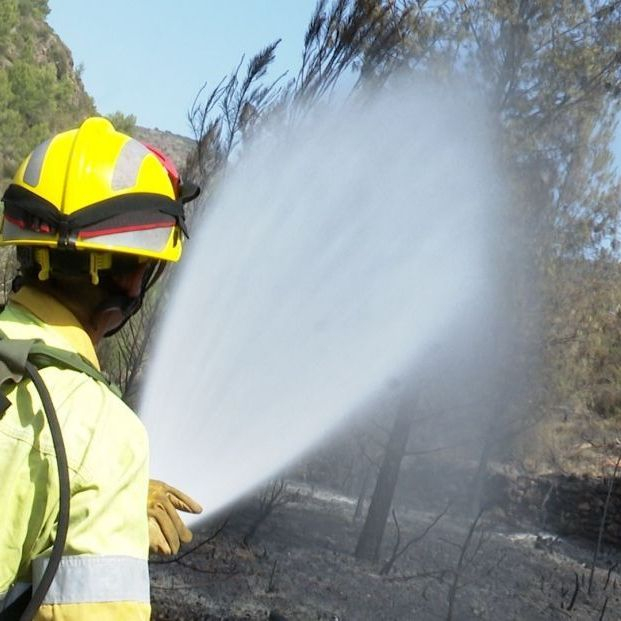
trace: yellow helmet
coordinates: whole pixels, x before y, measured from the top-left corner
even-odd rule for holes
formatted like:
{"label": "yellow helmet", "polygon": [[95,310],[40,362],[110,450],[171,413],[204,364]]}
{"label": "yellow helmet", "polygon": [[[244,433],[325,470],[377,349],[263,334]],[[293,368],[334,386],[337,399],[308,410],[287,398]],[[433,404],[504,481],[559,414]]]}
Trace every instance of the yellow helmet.
{"label": "yellow helmet", "polygon": [[90,252],[93,282],[98,282],[97,270],[109,267],[111,252],[164,261],[178,261],[182,250],[182,233],[186,233],[183,204],[199,195],[199,187],[191,185],[180,190],[179,177],[174,166],[163,154],[116,130],[107,119],[95,117],[86,120],[79,128],[58,134],[40,145],[24,160],[3,197],[4,209],[0,245],[32,246],[37,261],[41,266],[40,278],[45,279],[49,264],[47,248]]}

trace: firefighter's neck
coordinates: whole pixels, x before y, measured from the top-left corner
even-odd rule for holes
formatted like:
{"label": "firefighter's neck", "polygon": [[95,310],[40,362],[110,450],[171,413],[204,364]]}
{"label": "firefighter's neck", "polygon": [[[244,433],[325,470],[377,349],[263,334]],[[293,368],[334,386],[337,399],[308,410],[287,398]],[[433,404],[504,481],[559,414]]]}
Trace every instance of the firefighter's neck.
{"label": "firefighter's neck", "polygon": [[60,291],[57,290],[47,291],[54,297],[73,314],[89,337],[96,348],[99,345],[106,333],[118,327],[124,318],[122,311],[118,308],[107,308],[103,310],[98,309],[99,304],[94,304],[92,300],[87,300],[65,295]]}
{"label": "firefighter's neck", "polygon": [[[114,304],[108,304],[111,294],[97,286],[93,286],[88,283],[75,283],[66,282],[62,283],[46,281],[36,284],[37,288],[52,296],[73,314],[88,335],[95,347],[99,345],[105,335],[119,327],[125,318],[124,310]],[[120,291],[129,298],[139,297],[145,266],[140,266],[136,271],[119,277],[115,279]]]}

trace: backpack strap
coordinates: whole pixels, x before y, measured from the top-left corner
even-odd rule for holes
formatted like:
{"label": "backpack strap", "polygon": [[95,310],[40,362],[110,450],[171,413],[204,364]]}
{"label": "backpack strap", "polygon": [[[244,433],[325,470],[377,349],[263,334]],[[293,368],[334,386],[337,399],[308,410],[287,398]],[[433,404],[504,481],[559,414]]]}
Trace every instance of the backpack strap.
{"label": "backpack strap", "polygon": [[[25,377],[31,381],[39,395],[52,440],[57,463],[59,492],[58,505],[57,530],[48,563],[36,588],[25,593],[20,597],[0,615],[0,619],[33,619],[45,598],[60,564],[65,547],[70,518],[71,492],[69,471],[66,451],[58,418],[51,396],[37,369],[36,363],[40,364],[41,368],[53,365],[74,368],[98,379],[105,380],[99,372],[88,365],[76,355],[76,361],[70,353],[50,348],[40,341],[36,340],[6,339],[5,335],[0,333],[0,362],[0,388],[8,382],[19,383]],[[0,390],[0,416],[11,405],[11,401]]]}
{"label": "backpack strap", "polygon": [[[0,388],[9,382],[18,383],[22,380],[25,373],[25,366],[30,352],[35,342],[34,340],[3,340],[0,340]],[[4,412],[11,404],[10,400],[0,391],[0,412]]]}
{"label": "backpack strap", "polygon": [[83,357],[80,354],[49,346],[38,339],[32,346],[28,358],[38,369],[42,369],[52,366],[64,369],[71,369],[85,374],[98,381],[103,383],[116,392],[115,387],[107,380],[105,376]]}
{"label": "backpack strap", "polygon": [[[83,373],[107,386],[115,394],[121,398],[120,390],[80,354],[47,345],[40,339],[23,340],[19,339],[9,339],[0,330],[0,389],[6,382],[20,383],[25,373],[25,365],[28,360],[38,369],[53,367],[72,370]],[[0,412],[4,412],[10,406],[10,400],[0,391]]]}

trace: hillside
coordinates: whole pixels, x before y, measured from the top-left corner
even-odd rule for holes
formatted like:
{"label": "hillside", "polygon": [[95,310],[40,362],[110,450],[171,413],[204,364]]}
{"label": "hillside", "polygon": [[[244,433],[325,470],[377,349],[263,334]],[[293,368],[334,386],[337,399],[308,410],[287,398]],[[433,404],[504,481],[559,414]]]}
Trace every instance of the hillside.
{"label": "hillside", "polygon": [[[0,0],[0,191],[4,188],[12,176],[19,161],[39,143],[54,133],[77,126],[85,117],[98,113],[93,100],[87,92],[80,77],[81,69],[75,66],[71,52],[45,20],[49,10],[47,0]],[[193,140],[163,131],[137,127],[130,130],[137,138],[162,149],[182,168],[192,146]],[[127,122],[129,131],[135,117],[115,114]]]}
{"label": "hillside", "polygon": [[80,77],[80,71],[75,67],[71,53],[58,36],[44,20],[48,12],[47,0],[0,0],[0,185],[4,185],[13,173],[16,165],[32,148],[52,133],[75,125],[83,118],[95,112],[94,102],[86,92]]}
{"label": "hillside", "polygon": [[148,128],[136,126],[132,133],[133,136],[142,142],[150,144],[164,152],[174,161],[178,168],[183,169],[187,159],[194,147],[195,141],[187,137],[178,135],[168,131]]}

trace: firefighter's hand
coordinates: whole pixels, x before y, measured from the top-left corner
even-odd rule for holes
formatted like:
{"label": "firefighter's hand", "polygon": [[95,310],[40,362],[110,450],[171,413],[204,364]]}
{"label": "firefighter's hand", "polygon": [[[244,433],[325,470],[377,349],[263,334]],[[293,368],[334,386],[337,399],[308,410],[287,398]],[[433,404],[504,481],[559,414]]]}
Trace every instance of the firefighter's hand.
{"label": "firefighter's hand", "polygon": [[194,500],[182,492],[158,480],[149,480],[147,510],[149,526],[150,552],[169,555],[177,553],[181,544],[191,541],[192,533],[183,523],[176,510],[197,514],[202,511],[202,507]]}

